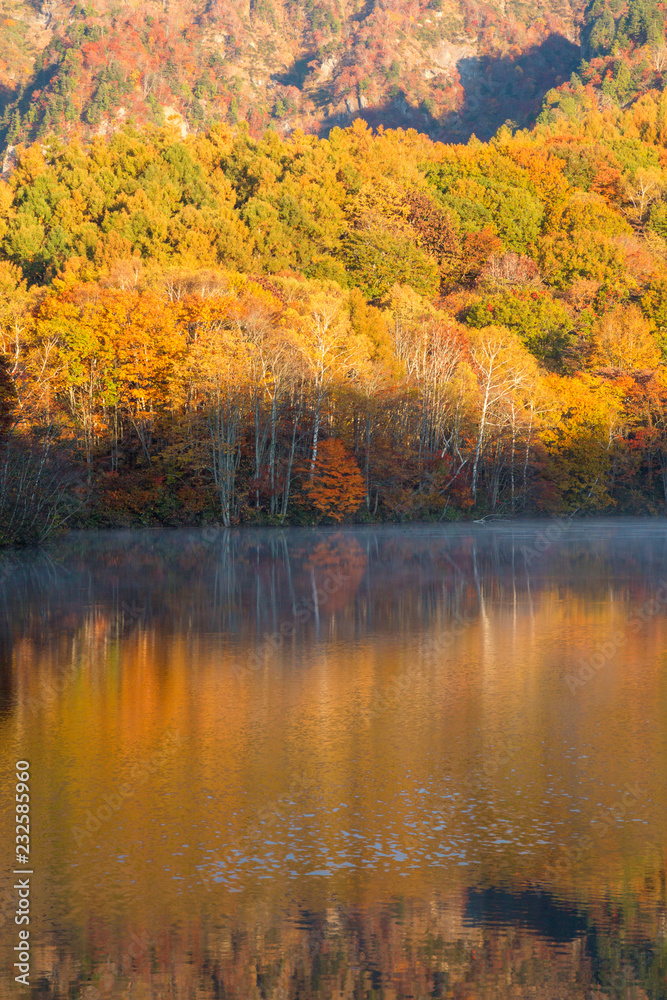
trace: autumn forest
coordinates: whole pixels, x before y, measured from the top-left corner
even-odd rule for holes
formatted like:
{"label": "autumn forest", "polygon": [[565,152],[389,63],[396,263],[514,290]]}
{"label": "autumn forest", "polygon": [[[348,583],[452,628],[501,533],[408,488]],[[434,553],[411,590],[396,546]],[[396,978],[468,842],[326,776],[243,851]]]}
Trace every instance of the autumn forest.
{"label": "autumn forest", "polygon": [[[0,543],[39,541],[60,525],[314,524],[602,513],[653,515],[667,510],[667,93],[653,88],[624,100],[578,77],[548,97],[534,128],[501,127],[489,141],[443,144],[414,129],[372,129],[361,119],[319,135],[220,123],[187,136],[178,123],[119,128],[110,136],[55,138],[16,146],[0,185]],[[594,23],[588,45],[603,45]]]}
{"label": "autumn forest", "polygon": [[364,998],[667,1000],[667,686],[667,0],[122,0],[0,0],[0,752],[6,761],[0,824],[8,861],[0,875],[0,1000],[24,984],[40,1000]]}

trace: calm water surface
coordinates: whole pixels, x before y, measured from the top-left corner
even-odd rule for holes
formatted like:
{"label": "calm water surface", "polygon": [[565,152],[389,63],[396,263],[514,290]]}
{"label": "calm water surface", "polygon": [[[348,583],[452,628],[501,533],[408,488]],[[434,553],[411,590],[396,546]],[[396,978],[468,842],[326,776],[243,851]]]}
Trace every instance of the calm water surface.
{"label": "calm water surface", "polygon": [[[3,761],[0,820],[0,995],[54,998],[226,998],[540,998],[667,997],[667,910],[664,879],[667,838],[667,523],[616,520],[339,530],[131,532],[73,534],[44,553],[14,555],[0,565],[0,743]],[[31,989],[14,984],[14,768],[17,758],[31,762]]]}

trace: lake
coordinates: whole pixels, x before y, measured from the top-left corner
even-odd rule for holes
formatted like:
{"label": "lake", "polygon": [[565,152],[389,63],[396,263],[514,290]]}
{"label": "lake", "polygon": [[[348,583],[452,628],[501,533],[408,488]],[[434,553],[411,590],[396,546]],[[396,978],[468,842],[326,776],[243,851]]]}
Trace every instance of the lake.
{"label": "lake", "polygon": [[[2,748],[0,927],[0,997],[208,999],[212,998],[540,998],[667,997],[667,524],[663,521],[552,521],[337,529],[146,531],[70,534],[46,550],[0,556],[0,740]],[[14,804],[17,760],[30,764],[30,990],[12,981],[18,940]]]}

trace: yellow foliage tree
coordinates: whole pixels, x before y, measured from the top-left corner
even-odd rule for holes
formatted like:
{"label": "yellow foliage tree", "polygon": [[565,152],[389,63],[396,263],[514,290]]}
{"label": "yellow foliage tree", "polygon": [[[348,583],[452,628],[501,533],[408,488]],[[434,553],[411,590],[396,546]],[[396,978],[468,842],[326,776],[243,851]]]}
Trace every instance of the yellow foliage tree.
{"label": "yellow foliage tree", "polygon": [[637,306],[618,306],[607,312],[601,319],[595,332],[595,358],[602,364],[625,370],[629,369],[656,368],[660,360],[660,350],[651,332],[649,323]]}

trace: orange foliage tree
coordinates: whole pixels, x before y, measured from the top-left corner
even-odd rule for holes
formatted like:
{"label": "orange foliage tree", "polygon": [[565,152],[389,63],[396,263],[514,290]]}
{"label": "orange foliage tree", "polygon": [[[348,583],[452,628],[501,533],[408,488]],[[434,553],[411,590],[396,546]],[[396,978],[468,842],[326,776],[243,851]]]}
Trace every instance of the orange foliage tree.
{"label": "orange foliage tree", "polygon": [[365,498],[365,485],[363,477],[354,458],[339,439],[333,438],[322,441],[319,449],[313,479],[308,478],[304,485],[304,489],[310,501],[319,512],[339,522],[355,513]]}

